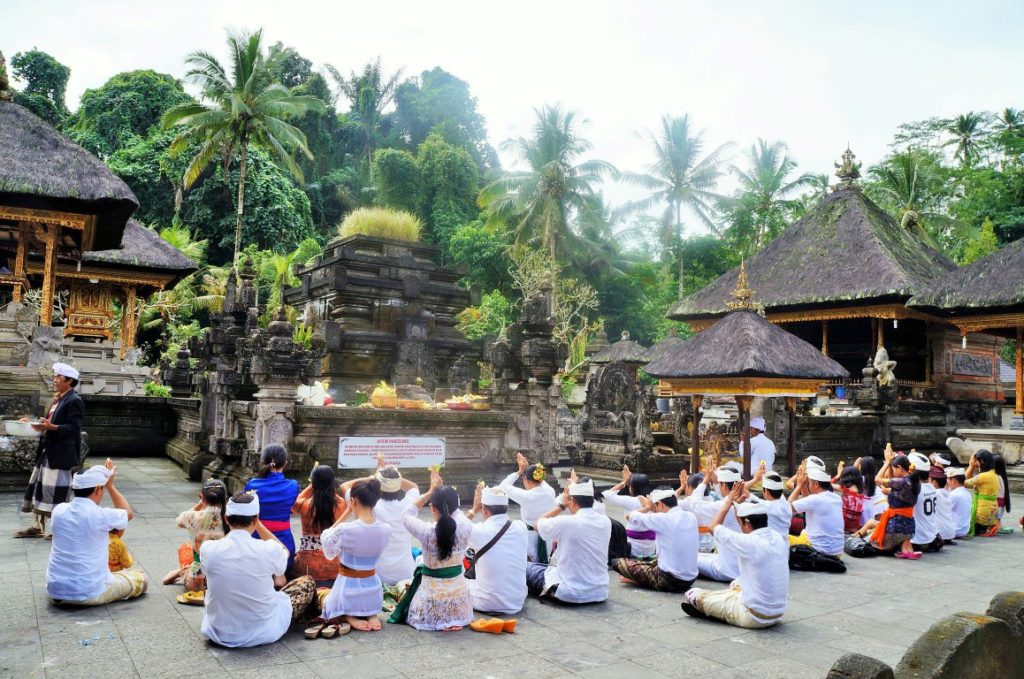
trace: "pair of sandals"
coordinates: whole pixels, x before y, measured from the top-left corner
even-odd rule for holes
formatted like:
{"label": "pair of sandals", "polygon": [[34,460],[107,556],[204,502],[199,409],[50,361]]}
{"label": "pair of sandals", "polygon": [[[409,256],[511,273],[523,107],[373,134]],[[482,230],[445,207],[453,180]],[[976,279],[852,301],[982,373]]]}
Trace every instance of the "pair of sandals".
{"label": "pair of sandals", "polygon": [[314,625],[304,630],[305,638],[310,640],[320,638],[329,639],[347,634],[351,631],[351,625],[335,617],[329,620],[319,617],[314,620]]}
{"label": "pair of sandals", "polygon": [[908,552],[898,551],[893,555],[897,558],[911,560],[916,560],[922,558],[923,553],[919,551],[914,551]]}

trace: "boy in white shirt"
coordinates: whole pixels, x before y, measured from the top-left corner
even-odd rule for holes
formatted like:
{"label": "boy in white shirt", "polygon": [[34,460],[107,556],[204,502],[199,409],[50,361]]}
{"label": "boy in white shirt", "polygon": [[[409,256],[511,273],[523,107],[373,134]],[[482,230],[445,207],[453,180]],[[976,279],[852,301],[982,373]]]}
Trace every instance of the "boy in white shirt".
{"label": "boy in white shirt", "polygon": [[955,539],[970,539],[971,524],[973,517],[971,492],[965,487],[966,475],[965,469],[960,467],[947,467],[945,471],[947,479],[947,487],[952,507],[952,514],[955,527]]}
{"label": "boy in white shirt", "polygon": [[914,551],[923,552],[937,552],[943,547],[943,540],[939,534],[939,518],[937,508],[938,499],[936,487],[929,482],[931,463],[928,458],[919,453],[911,452],[908,456],[921,487],[914,509],[915,532],[911,540]]}
{"label": "boy in white shirt", "polygon": [[789,544],[794,547],[807,546],[824,555],[841,558],[844,550],[844,526],[841,497],[832,490],[831,477],[823,468],[808,465],[804,471],[798,471],[795,489],[788,499],[794,513],[803,513],[805,517],[806,527],[800,536],[789,536]]}
{"label": "boy in white shirt", "polygon": [[651,493],[650,498],[640,496],[641,509],[626,515],[627,521],[632,521],[642,529],[656,532],[657,559],[653,561],[643,561],[631,558],[614,560],[613,565],[623,582],[659,591],[674,592],[684,592],[690,588],[698,574],[698,538],[697,521],[694,515],[680,509],[675,491],[667,487],[660,487]]}

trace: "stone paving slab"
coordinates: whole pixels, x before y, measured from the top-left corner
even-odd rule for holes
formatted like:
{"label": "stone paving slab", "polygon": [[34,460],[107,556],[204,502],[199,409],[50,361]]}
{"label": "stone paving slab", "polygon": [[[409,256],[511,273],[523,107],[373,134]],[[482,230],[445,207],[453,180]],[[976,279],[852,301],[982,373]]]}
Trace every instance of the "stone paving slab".
{"label": "stone paving slab", "polygon": [[[749,631],[687,617],[679,608],[680,596],[639,590],[620,584],[613,573],[609,602],[575,609],[528,600],[515,635],[492,636],[470,632],[432,633],[389,624],[378,634],[355,633],[332,640],[306,641],[297,625],[279,643],[254,649],[220,649],[198,634],[203,610],[174,602],[181,588],[156,585],[143,598],[95,609],[65,610],[54,607],[45,596],[45,567],[50,544],[41,540],[9,539],[10,532],[29,523],[27,515],[19,514],[20,495],[0,493],[0,590],[5,596],[0,630],[0,677],[43,679],[105,678],[169,679],[175,677],[313,678],[356,677],[363,679],[466,677],[522,678],[603,677],[823,677],[834,660],[852,650],[895,664],[917,636],[941,617],[957,611],[983,612],[996,592],[1024,589],[1020,566],[1024,543],[1022,533],[962,543],[912,563],[889,558],[847,560],[849,571],[843,575],[792,573],[790,605],[784,623],[770,630]],[[177,547],[186,537],[172,519],[194,502],[199,490],[169,459],[127,458],[118,460],[120,487],[137,513],[124,538],[139,566],[156,582],[176,564]],[[1006,525],[1016,525],[1024,497],[1013,496],[1015,510]],[[621,519],[621,510],[609,508],[609,514]]]}

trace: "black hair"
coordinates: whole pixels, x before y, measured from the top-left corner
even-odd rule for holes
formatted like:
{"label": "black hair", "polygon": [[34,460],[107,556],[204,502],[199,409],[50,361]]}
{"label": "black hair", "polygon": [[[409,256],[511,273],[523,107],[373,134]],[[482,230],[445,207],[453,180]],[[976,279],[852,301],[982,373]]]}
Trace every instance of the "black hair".
{"label": "black hair", "polygon": [[839,481],[840,486],[848,488],[852,486],[856,487],[858,492],[863,494],[864,490],[864,479],[861,471],[852,466],[844,469]]}
{"label": "black hair", "polygon": [[262,450],[259,469],[256,476],[261,478],[265,478],[271,473],[271,464],[276,470],[280,471],[288,462],[288,453],[285,447],[279,443],[273,443],[265,446]]}
{"label": "black hair", "polygon": [[724,482],[720,481],[718,482],[724,485],[731,491],[733,488],[736,482]]}
{"label": "black hair", "polygon": [[955,479],[962,485],[964,485],[966,480],[966,474],[959,474],[951,477],[947,477],[947,482],[951,479]]}
{"label": "black hair", "polygon": [[[698,472],[698,473],[691,475],[687,478],[687,486],[695,490],[700,484],[704,482],[704,477],[702,473]],[[709,496],[711,488],[705,484],[704,492],[704,496]]]}
{"label": "black hair", "polygon": [[508,509],[508,505],[486,505],[486,504],[482,506],[487,509],[492,515],[502,515],[507,514]]}
{"label": "black hair", "polygon": [[230,530],[225,519],[227,492],[225,484],[221,481],[217,479],[211,478],[204,483],[201,490],[201,495],[206,506],[216,506],[220,508],[220,515],[223,533],[227,534]]}
{"label": "black hair", "polygon": [[985,449],[983,449],[976,452],[974,456],[977,461],[982,472],[991,471],[994,467],[995,461],[994,456],[991,452]]}
{"label": "black hair", "polygon": [[75,378],[66,378],[70,383],[72,388],[76,388],[79,384],[79,380]]}
{"label": "black hair", "polygon": [[435,533],[438,549],[438,559],[443,561],[451,557],[455,542],[455,534],[457,526],[455,519],[451,516],[459,507],[459,498],[456,490],[448,486],[442,486],[433,492],[429,504],[440,513],[440,517],[435,526]]}
{"label": "black hair", "polygon": [[541,464],[530,464],[524,471],[522,476],[524,480],[528,479],[532,482],[537,483],[544,483],[544,480],[538,481],[534,480],[534,474],[537,470],[539,468],[543,470],[546,478],[547,469],[546,471]]}
{"label": "black hair", "polygon": [[1004,508],[1005,512],[1011,511],[1010,488],[1006,468],[1005,460],[1001,454],[993,454],[993,468],[996,474],[1002,479],[1003,485],[1003,492]]}
{"label": "black hair", "polygon": [[[672,508],[678,506],[678,499],[673,490],[671,495],[658,501],[664,503],[667,507]],[[665,486],[660,486],[655,490],[663,490],[672,491],[672,489]]]}
{"label": "black hair", "polygon": [[[226,519],[231,528],[246,529],[252,527],[256,522],[259,516],[250,516],[232,515]],[[230,498],[231,502],[235,504],[248,504],[252,502],[254,496],[246,492],[239,492]]]}
{"label": "black hair", "polygon": [[349,492],[349,497],[356,500],[364,507],[373,508],[381,498],[381,485],[379,481],[375,479],[363,479],[354,483]]}
{"label": "black hair", "polygon": [[95,486],[90,488],[76,489],[72,489],[75,498],[86,498],[92,495],[96,488]]}
{"label": "black hair", "polygon": [[[767,496],[767,498],[772,500],[779,499],[783,494],[783,490],[775,490],[762,486],[762,496]],[[782,483],[782,479],[780,475],[774,472],[770,472],[764,476],[764,479],[774,481],[778,483]]]}
{"label": "black hair", "polygon": [[322,531],[331,527],[335,520],[337,490],[336,485],[335,473],[332,467],[325,465],[317,465],[313,470],[310,477],[310,482],[312,489],[312,502],[311,523]]}
{"label": "black hair", "polygon": [[904,455],[897,455],[891,463],[893,467],[899,467],[908,473],[912,485],[913,493],[915,500],[919,496],[921,487],[921,482],[917,474],[910,473],[911,464],[908,457]]}
{"label": "black hair", "polygon": [[874,497],[876,490],[876,484],[875,479],[878,473],[878,468],[877,463],[873,457],[869,456],[859,458],[859,464],[864,483],[863,494],[867,497]]}
{"label": "black hair", "polygon": [[934,482],[940,488],[945,488],[947,484],[947,478],[943,472],[943,476],[939,477],[934,477],[929,474],[929,480]]}
{"label": "black hair", "polygon": [[819,485],[824,491],[829,492],[833,492],[834,490],[832,483],[829,481],[814,481],[813,479],[809,479]]}
{"label": "black hair", "polygon": [[930,469],[916,469],[916,467],[913,475],[923,484],[929,482],[930,474]]}
{"label": "black hair", "polygon": [[[386,501],[398,501],[404,499],[407,491],[401,490],[390,492],[381,492],[381,498]],[[378,471],[381,477],[389,479],[397,479],[402,478],[400,473],[395,467],[386,467]]]}
{"label": "black hair", "polygon": [[743,519],[750,523],[754,530],[762,529],[768,526],[768,514],[754,514],[749,516],[743,517]]}
{"label": "black hair", "polygon": [[631,475],[628,486],[630,495],[635,497],[642,495],[648,495],[651,491],[649,477],[645,474],[639,473],[635,473]]}

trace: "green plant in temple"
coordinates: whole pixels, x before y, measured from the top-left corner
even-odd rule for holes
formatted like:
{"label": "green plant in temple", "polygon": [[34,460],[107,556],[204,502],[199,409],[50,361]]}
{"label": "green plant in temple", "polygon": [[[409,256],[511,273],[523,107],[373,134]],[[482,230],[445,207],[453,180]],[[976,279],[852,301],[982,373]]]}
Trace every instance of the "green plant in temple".
{"label": "green plant in temple", "polygon": [[338,232],[338,238],[344,238],[356,235],[362,235],[414,242],[420,241],[421,235],[422,223],[420,219],[411,213],[396,209],[374,207],[376,208],[362,208],[355,210],[348,215],[339,227]]}
{"label": "green plant in temple", "polygon": [[158,383],[149,379],[144,386],[144,392],[145,396],[156,397],[171,397],[171,391],[169,387]]}

